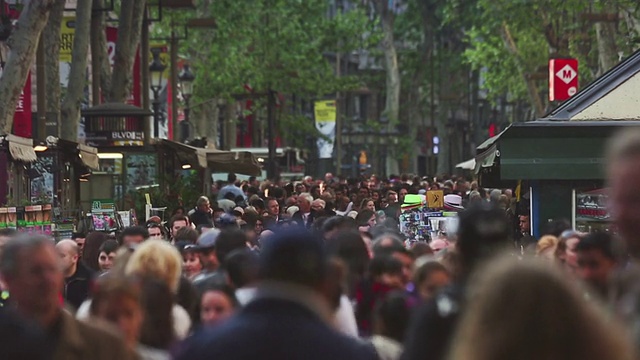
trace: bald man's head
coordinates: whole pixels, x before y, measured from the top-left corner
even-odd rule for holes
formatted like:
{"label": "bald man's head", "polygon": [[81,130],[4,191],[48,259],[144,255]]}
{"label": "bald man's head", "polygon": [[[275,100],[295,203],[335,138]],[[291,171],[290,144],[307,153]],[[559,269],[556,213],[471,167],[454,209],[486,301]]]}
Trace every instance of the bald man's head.
{"label": "bald man's head", "polygon": [[60,258],[60,265],[65,277],[70,277],[75,273],[77,266],[79,255],[79,249],[77,243],[73,240],[63,240],[56,244],[56,249],[58,254]]}

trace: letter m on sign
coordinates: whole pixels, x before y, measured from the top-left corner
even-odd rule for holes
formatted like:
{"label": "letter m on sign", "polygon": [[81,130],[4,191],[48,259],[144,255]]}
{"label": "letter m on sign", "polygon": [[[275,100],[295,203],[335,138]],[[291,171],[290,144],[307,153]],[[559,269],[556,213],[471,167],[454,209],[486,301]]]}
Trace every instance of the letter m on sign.
{"label": "letter m on sign", "polygon": [[577,93],[578,89],[578,61],[575,59],[551,59],[549,62],[549,101],[562,101],[571,97]]}

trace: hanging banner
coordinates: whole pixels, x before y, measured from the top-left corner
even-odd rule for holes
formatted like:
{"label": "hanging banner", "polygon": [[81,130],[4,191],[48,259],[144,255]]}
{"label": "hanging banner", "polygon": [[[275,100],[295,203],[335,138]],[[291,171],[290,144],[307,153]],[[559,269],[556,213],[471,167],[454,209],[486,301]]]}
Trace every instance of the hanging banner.
{"label": "hanging banner", "polygon": [[314,110],[316,129],[328,139],[319,139],[317,143],[320,159],[333,158],[333,148],[335,140],[336,118],[336,100],[324,100],[314,102]]}
{"label": "hanging banner", "polygon": [[72,59],[72,54],[73,44],[75,32],[75,17],[64,17],[61,27],[60,39],[59,44],[60,50],[59,61],[62,62],[71,63]]}
{"label": "hanging banner", "polygon": [[[133,83],[132,90],[127,101],[128,104],[140,107],[141,105],[140,61],[140,53],[138,48],[134,61],[133,70]],[[118,36],[118,27],[106,27],[106,32],[108,56],[110,64],[113,68],[117,40]]]}
{"label": "hanging banner", "polygon": [[31,73],[29,72],[24,86],[17,103],[14,118],[13,133],[18,136],[28,138],[32,138],[32,118],[31,83]]}
{"label": "hanging banner", "polygon": [[549,70],[549,101],[563,101],[569,99],[578,92],[578,59],[550,59],[548,68]]}
{"label": "hanging banner", "polygon": [[[170,56],[167,44],[151,44],[149,59],[153,60],[156,55],[165,67],[161,80],[160,89],[158,96],[158,110],[159,112],[157,118],[152,122],[151,133],[154,138],[166,139],[170,139],[170,124],[171,118],[170,116],[171,110],[170,75]],[[149,88],[149,97],[153,103],[155,100],[153,91]],[[149,109],[153,111],[153,108]]]}
{"label": "hanging banner", "polygon": [[[32,130],[33,126],[32,121],[31,80],[31,74],[29,71],[24,85],[17,102],[16,105],[13,121],[13,134],[21,137],[30,138],[32,137]],[[1,77],[4,64],[0,68],[0,75]]]}

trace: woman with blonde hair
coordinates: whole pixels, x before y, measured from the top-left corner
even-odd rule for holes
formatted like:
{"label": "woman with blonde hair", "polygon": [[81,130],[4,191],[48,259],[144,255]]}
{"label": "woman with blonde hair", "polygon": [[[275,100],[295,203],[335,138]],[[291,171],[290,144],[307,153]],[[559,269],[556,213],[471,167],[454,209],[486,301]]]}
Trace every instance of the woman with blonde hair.
{"label": "woman with blonde hair", "polygon": [[[158,241],[145,241],[134,250],[124,268],[125,275],[157,279],[164,283],[171,291],[175,296],[178,292],[182,270],[183,260],[178,250],[173,246],[166,242]],[[173,325],[177,339],[184,339],[188,334],[191,327],[191,321],[189,315],[186,310],[174,302],[172,313],[173,315]]]}
{"label": "woman with blonde hair", "polygon": [[552,235],[546,235],[541,237],[536,246],[536,257],[542,258],[546,260],[555,260],[555,253],[559,242],[558,238]]}
{"label": "woman with blonde hair", "polygon": [[538,260],[524,260],[519,262],[511,257],[492,261],[471,284],[467,306],[448,356],[453,360],[517,360],[551,359],[576,360],[635,359],[633,348],[628,338],[616,324],[606,318],[596,304],[584,301],[578,286],[568,280],[566,275]]}

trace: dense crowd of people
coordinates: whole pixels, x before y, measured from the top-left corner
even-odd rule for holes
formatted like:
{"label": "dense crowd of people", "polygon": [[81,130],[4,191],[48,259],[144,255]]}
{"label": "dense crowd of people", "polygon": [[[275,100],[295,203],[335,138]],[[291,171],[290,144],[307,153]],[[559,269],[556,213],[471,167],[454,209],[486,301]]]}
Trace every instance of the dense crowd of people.
{"label": "dense crowd of people", "polygon": [[[226,183],[217,183],[209,197],[201,196],[192,209],[177,207],[167,223],[155,216],[116,235],[99,232],[77,234],[56,243],[49,238],[0,229],[0,268],[2,292],[0,316],[0,357],[10,359],[321,359],[636,359],[636,349],[640,342],[640,273],[637,269],[640,171],[640,133],[630,131],[614,140],[609,156],[610,200],[618,237],[611,233],[584,234],[574,231],[566,220],[552,221],[539,239],[531,238],[529,214],[517,208],[512,190],[487,190],[464,178],[371,177],[361,181],[340,180],[329,174],[317,181],[310,177],[289,183],[249,180],[241,182],[231,173]],[[459,212],[457,231],[436,238],[408,239],[399,231],[398,222],[405,196],[437,189],[447,195],[444,208]]]}

